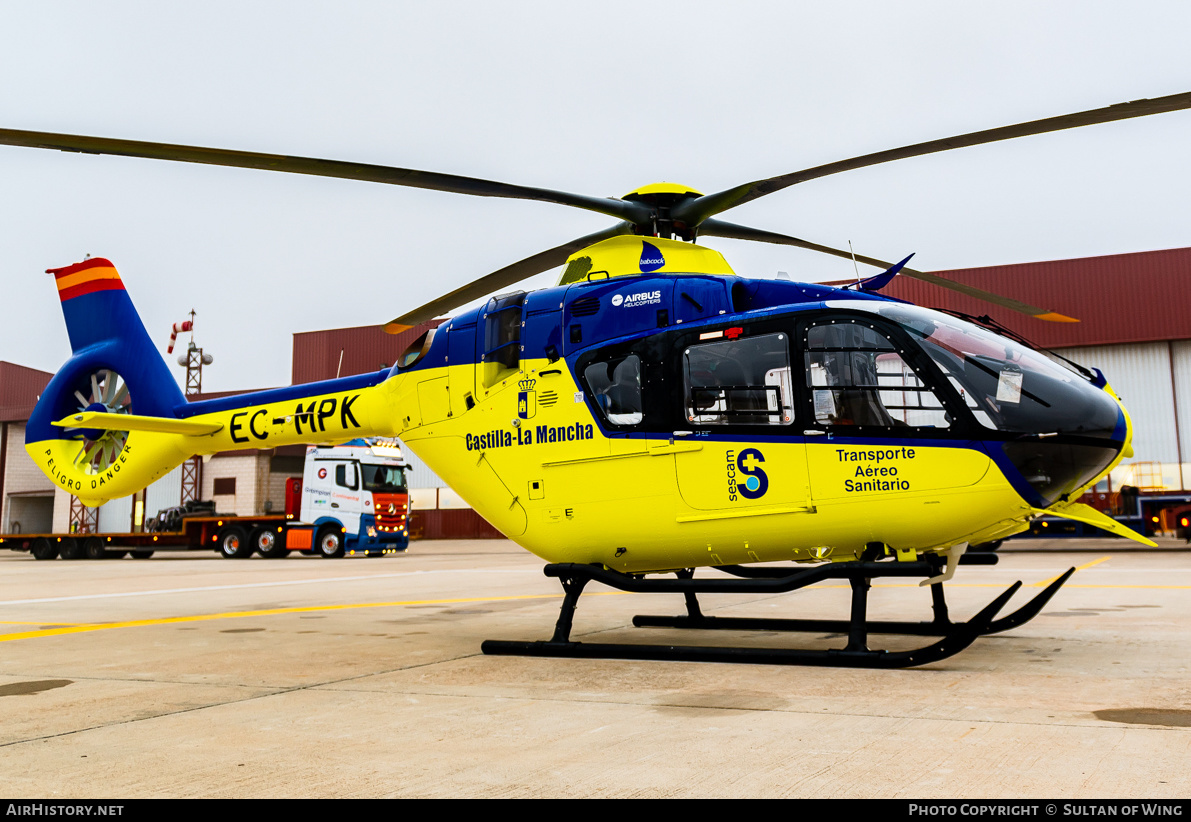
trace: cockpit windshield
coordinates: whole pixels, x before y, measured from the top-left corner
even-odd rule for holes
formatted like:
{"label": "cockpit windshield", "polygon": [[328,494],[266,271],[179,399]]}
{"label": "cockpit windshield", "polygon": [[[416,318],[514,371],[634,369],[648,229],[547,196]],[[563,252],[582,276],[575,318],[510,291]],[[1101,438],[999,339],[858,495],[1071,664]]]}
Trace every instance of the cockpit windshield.
{"label": "cockpit windshield", "polygon": [[388,465],[362,464],[361,469],[363,480],[363,488],[368,491],[386,493],[405,492],[406,484],[404,471],[400,466]]}
{"label": "cockpit windshield", "polygon": [[1064,433],[1103,438],[1112,438],[1119,419],[1119,409],[1113,399],[1076,372],[1019,343],[940,312],[911,305],[873,301],[829,301],[828,306],[876,313],[901,325],[932,359],[963,399],[970,411],[984,427],[1007,432],[1033,434]]}

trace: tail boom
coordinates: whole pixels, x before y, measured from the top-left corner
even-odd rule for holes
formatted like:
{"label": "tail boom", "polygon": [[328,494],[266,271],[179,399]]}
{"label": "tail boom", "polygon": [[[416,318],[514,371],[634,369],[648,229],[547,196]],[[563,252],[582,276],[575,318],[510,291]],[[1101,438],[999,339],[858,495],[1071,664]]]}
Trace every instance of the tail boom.
{"label": "tail boom", "polygon": [[[107,413],[80,413],[52,423],[61,433],[59,437],[26,443],[30,456],[53,481],[91,507],[141,490],[193,455],[206,455],[226,451],[261,449],[293,444],[336,443],[360,437],[393,435],[394,427],[390,422],[388,388],[384,383],[387,372],[373,374],[181,405],[172,417],[152,417]],[[100,470],[89,460],[88,440],[67,437],[68,425],[129,432],[123,446]]]}
{"label": "tail boom", "polygon": [[187,401],[149,337],[114,266],[106,259],[96,258],[49,271],[55,278],[73,354],[42,393],[26,428],[26,450],[37,465],[57,485],[92,506],[140,491],[192,456],[309,443],[335,443],[359,437],[394,434],[398,420],[390,412],[394,394],[388,371],[191,403]]}

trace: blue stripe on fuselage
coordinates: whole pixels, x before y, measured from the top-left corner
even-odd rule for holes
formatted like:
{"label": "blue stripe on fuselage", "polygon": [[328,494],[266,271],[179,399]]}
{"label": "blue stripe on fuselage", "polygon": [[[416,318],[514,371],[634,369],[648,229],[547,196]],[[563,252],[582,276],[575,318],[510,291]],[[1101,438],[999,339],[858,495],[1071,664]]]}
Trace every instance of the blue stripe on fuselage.
{"label": "blue stripe on fuselage", "polygon": [[332,380],[302,384],[281,388],[252,392],[225,397],[181,404],[174,410],[179,418],[188,418],[193,416],[285,401],[312,396],[364,389],[380,384],[389,376],[390,371],[386,369],[375,372]]}

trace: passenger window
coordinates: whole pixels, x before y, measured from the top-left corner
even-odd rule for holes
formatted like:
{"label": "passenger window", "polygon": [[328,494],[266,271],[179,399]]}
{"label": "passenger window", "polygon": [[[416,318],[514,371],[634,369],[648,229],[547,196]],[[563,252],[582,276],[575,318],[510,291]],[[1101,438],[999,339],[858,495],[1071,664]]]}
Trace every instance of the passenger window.
{"label": "passenger window", "polygon": [[793,418],[792,384],[788,348],[788,335],[778,333],[703,343],[689,347],[684,353],[685,415],[688,422],[703,425],[747,424],[752,425],[789,425]]}
{"label": "passenger window", "polygon": [[610,423],[618,425],[632,425],[640,423],[643,418],[641,367],[639,358],[634,354],[623,358],[593,363],[584,369],[584,377],[599,408]]}
{"label": "passenger window", "polygon": [[950,420],[938,397],[930,387],[926,386],[888,338],[870,326],[858,320],[837,320],[811,325],[805,338],[807,383],[812,394],[815,422],[822,425],[949,428]]}

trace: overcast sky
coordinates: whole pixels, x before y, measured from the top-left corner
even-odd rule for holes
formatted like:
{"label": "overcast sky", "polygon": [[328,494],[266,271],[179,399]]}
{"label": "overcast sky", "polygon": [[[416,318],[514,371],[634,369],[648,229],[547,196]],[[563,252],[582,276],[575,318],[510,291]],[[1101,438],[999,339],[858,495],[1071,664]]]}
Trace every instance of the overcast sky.
{"label": "overcast sky", "polygon": [[[1136,99],[1191,91],[1191,2],[875,2],[593,3],[367,2],[9,2],[0,2],[0,126],[341,159],[440,171],[608,197],[663,179],[707,192],[876,150]],[[564,207],[243,170],[0,147],[0,359],[53,371],[70,355],[56,293],[44,270],[96,255],[112,259],[162,352],[172,323],[198,310],[198,342],[216,358],[203,377],[207,391],[289,384],[292,332],[382,323],[483,273],[610,224],[610,218]],[[893,260],[916,251],[915,267],[935,270],[1189,246],[1191,112],[1181,112],[913,159],[802,184],[724,214],[723,218]],[[827,280],[851,276],[851,263],[790,249],[708,239],[742,275]]]}

